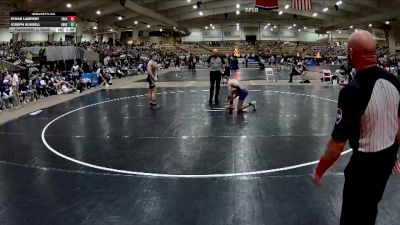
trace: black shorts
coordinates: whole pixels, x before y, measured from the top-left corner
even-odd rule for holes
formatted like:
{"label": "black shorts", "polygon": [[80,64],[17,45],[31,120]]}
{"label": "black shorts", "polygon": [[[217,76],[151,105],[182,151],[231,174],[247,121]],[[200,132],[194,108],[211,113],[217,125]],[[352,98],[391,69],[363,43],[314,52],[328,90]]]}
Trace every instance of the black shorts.
{"label": "black shorts", "polygon": [[150,75],[148,75],[147,79],[148,85],[149,83],[149,88],[152,89],[156,87],[155,82]]}

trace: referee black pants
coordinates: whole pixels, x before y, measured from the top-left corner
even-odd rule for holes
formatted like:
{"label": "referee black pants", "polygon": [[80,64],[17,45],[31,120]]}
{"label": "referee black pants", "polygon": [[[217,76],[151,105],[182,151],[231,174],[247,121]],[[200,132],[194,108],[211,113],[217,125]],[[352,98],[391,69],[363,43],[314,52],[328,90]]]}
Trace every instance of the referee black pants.
{"label": "referee black pants", "polygon": [[343,193],[343,201],[340,221],[340,225],[375,225],[375,223],[378,211],[378,205],[382,197],[388,180],[391,175],[394,166],[397,159],[398,145],[393,145],[387,149],[374,153],[365,153],[358,151],[354,151],[349,163],[345,170],[345,181]]}
{"label": "referee black pants", "polygon": [[214,96],[214,85],[215,87],[215,100],[218,101],[219,97],[220,86],[221,82],[221,72],[219,71],[211,71],[210,74],[210,100],[212,100]]}

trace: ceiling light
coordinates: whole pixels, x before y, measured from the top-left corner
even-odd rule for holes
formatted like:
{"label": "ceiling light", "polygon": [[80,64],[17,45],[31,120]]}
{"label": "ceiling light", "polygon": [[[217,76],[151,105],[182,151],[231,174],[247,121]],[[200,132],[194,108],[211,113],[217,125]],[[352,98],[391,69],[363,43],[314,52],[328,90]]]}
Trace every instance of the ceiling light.
{"label": "ceiling light", "polygon": [[113,29],[111,27],[110,31],[113,32]]}
{"label": "ceiling light", "polygon": [[192,0],[187,0],[188,3],[192,2],[190,1]]}
{"label": "ceiling light", "polygon": [[73,6],[69,3],[67,3],[66,6],[67,8],[71,8]]}
{"label": "ceiling light", "polygon": [[314,17],[318,16],[318,13],[314,13],[313,16]]}
{"label": "ceiling light", "polygon": [[93,29],[96,30],[97,28],[97,26],[94,26]]}
{"label": "ceiling light", "polygon": [[272,28],[269,30],[273,31],[275,29]]}
{"label": "ceiling light", "polygon": [[341,1],[337,1],[336,4],[337,6],[342,5],[343,2]]}
{"label": "ceiling light", "polygon": [[241,30],[239,29],[241,28],[237,27],[237,31]]}
{"label": "ceiling light", "polygon": [[173,27],[174,31],[176,28],[177,27]]}
{"label": "ceiling light", "polygon": [[119,15],[118,20],[122,20],[123,19],[121,15],[120,17]]}
{"label": "ceiling light", "polygon": [[328,31],[325,33],[330,34],[330,32]]}
{"label": "ceiling light", "polygon": [[99,11],[98,9],[96,12],[97,15],[100,15],[101,13],[100,9]]}
{"label": "ceiling light", "polygon": [[269,23],[266,25],[270,26],[272,24]]}
{"label": "ceiling light", "polygon": [[214,26],[212,25],[214,24],[210,24],[210,27]]}
{"label": "ceiling light", "polygon": [[148,24],[147,27],[148,28],[152,27]]}
{"label": "ceiling light", "polygon": [[292,29],[292,26],[289,26],[288,29]]}
{"label": "ceiling light", "polygon": [[204,15],[202,11],[199,11],[199,15],[202,16]]}
{"label": "ceiling light", "polygon": [[138,23],[138,21],[134,21],[134,24],[137,25]]}
{"label": "ceiling light", "polygon": [[304,30],[308,29],[306,28],[308,27],[304,27]]}
{"label": "ceiling light", "polygon": [[237,9],[240,8],[240,4],[236,4],[236,7]]}
{"label": "ceiling light", "polygon": [[274,28],[275,29],[278,27],[275,25]]}
{"label": "ceiling light", "polygon": [[214,26],[211,28],[215,30],[215,27]]}
{"label": "ceiling light", "polygon": [[159,31],[162,32],[163,30],[161,27]]}
{"label": "ceiling light", "polygon": [[340,30],[337,32],[340,34],[343,32]]}
{"label": "ceiling light", "polygon": [[385,24],[388,25],[391,23],[388,21],[386,21]]}
{"label": "ceiling light", "polygon": [[240,13],[240,11],[238,9],[236,12],[236,15],[239,15]]}
{"label": "ceiling light", "polygon": [[358,32],[358,29],[356,27],[355,32]]}
{"label": "ceiling light", "polygon": [[240,26],[240,24],[238,23],[236,23],[236,26]]}
{"label": "ceiling light", "polygon": [[206,31],[208,28],[208,26],[205,26]]}
{"label": "ceiling light", "polygon": [[282,15],[283,13],[283,11],[279,11],[279,13],[277,14]]}
{"label": "ceiling light", "polygon": [[372,27],[372,24],[369,24],[369,27]]}
{"label": "ceiling light", "polygon": [[353,29],[353,26],[350,26],[350,29]]}
{"label": "ceiling light", "polygon": [[285,9],[288,9],[290,7],[287,3],[285,6]]}
{"label": "ceiling light", "polygon": [[327,7],[323,9],[323,12],[325,12],[329,10]]}
{"label": "ceiling light", "polygon": [[296,27],[298,25],[294,24],[293,23],[293,27]]}
{"label": "ceiling light", "polygon": [[193,5],[193,9],[197,9],[198,8],[197,5]]}
{"label": "ceiling light", "polygon": [[302,29],[298,29],[298,32],[302,31],[300,30]]}

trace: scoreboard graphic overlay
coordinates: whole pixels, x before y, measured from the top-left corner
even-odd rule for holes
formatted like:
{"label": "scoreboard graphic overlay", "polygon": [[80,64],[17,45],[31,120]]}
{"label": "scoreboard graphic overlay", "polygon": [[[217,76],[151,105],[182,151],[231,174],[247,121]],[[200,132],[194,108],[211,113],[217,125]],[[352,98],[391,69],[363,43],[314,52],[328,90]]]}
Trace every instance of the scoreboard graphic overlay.
{"label": "scoreboard graphic overlay", "polygon": [[77,20],[75,12],[10,12],[10,24],[9,31],[12,32],[58,32],[71,33],[76,32],[76,20]]}

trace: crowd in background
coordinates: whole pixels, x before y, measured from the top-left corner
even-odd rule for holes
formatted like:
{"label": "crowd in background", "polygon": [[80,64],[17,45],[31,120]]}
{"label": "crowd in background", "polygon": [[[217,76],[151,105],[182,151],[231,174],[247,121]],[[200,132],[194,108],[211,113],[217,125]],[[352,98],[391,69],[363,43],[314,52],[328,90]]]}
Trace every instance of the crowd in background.
{"label": "crowd in background", "polygon": [[[99,54],[99,61],[76,60],[75,62],[41,62],[37,69],[25,76],[21,76],[18,71],[12,71],[0,68],[0,110],[17,106],[49,96],[83,91],[96,86],[106,86],[112,84],[112,79],[145,73],[147,63],[150,55],[157,55],[159,66],[163,68],[187,66],[189,70],[195,71],[198,64],[206,61],[207,53],[197,55],[191,54],[178,47],[176,49],[167,51],[156,44],[126,45],[113,46],[105,43],[94,43],[85,42],[74,45]],[[254,54],[241,54],[244,66],[248,66],[248,62],[252,58],[258,62],[260,67],[267,65],[285,65],[302,57],[291,53],[286,54],[282,51],[285,45],[296,45],[296,43],[268,42],[253,45],[244,41],[243,43],[224,43],[226,49],[246,49]],[[22,47],[40,47],[39,56],[45,56],[45,46],[69,46],[66,42],[44,43],[16,42],[12,44],[4,43],[0,45],[0,59],[13,63],[32,58],[31,53],[23,51]],[[347,55],[347,47],[327,44],[321,48],[321,55],[326,55],[325,63],[341,64],[342,60],[338,56]],[[384,67],[396,66],[395,70],[400,72],[400,58],[387,55],[387,48],[378,44],[379,64]],[[233,54],[226,54],[226,60],[231,69],[239,69],[238,57]],[[97,77],[96,82],[91,78],[84,78],[82,74],[95,73]],[[209,46],[220,46],[221,42],[211,42]],[[309,47],[303,47],[303,51],[314,46],[310,44]],[[271,54],[280,50],[283,54]]]}
{"label": "crowd in background", "polygon": [[[99,61],[77,60],[70,62],[42,62],[34,70],[24,77],[17,70],[3,69],[0,70],[0,110],[17,107],[28,102],[54,95],[82,92],[95,86],[101,87],[111,85],[113,79],[145,73],[150,54],[151,55],[156,55],[160,68],[167,68],[171,66],[186,66],[191,70],[195,70],[199,57],[189,54],[185,55],[170,51],[162,51],[153,44],[133,46],[131,45],[117,46],[113,46],[103,43],[80,43],[78,46],[99,54]],[[22,50],[22,47],[43,47],[43,56],[45,52],[46,43],[38,44],[32,44],[28,42],[21,42],[10,45],[6,44],[0,45],[0,56],[1,60],[16,64],[17,61],[24,61],[29,53]],[[84,74],[96,74],[97,79],[89,78],[85,78]]]}

